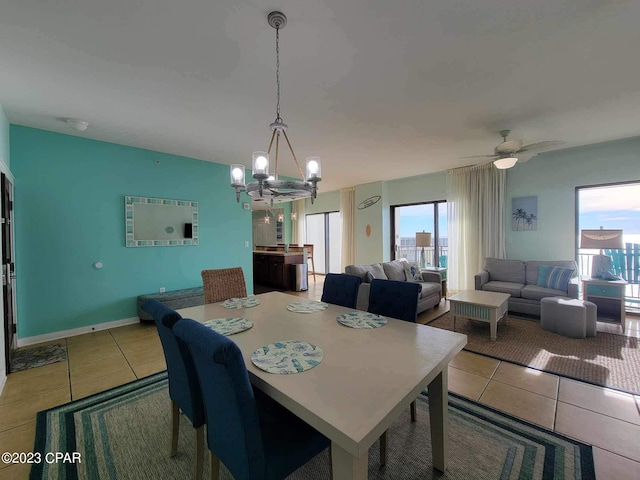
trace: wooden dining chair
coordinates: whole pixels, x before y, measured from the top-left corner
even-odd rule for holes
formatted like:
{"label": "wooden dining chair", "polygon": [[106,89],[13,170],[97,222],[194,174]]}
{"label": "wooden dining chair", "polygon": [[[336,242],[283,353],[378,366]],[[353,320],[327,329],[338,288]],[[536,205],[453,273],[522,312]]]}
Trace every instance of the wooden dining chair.
{"label": "wooden dining chair", "polygon": [[314,244],[303,244],[303,247],[307,249],[307,257],[306,261],[308,262],[310,259],[311,263],[312,269],[309,273],[309,274],[313,274],[314,282],[315,284],[316,280],[316,276],[314,260]]}
{"label": "wooden dining chair", "polygon": [[349,308],[356,308],[359,288],[362,281],[362,277],[356,275],[328,273],[325,278],[321,300],[323,302],[343,306]]}
{"label": "wooden dining chair", "polygon": [[180,409],[195,428],[196,438],[196,447],[194,479],[200,480],[202,476],[204,452],[204,433],[205,413],[201,390],[195,367],[191,356],[183,342],[179,342],[172,330],[173,326],[183,319],[179,314],[164,304],[154,299],[149,299],[143,303],[142,308],[154,318],[160,338],[166,362],[169,386],[169,394],[171,401],[171,427],[170,458],[176,455],[179,435]]}
{"label": "wooden dining chair", "polygon": [[[372,279],[370,289],[368,312],[373,313],[398,319],[415,323],[417,320],[418,297],[421,291],[421,286],[419,283],[400,281],[377,279]],[[386,430],[380,438],[380,461],[381,465],[385,465],[387,461],[387,432]],[[415,399],[410,405],[411,422],[415,422],[417,415],[417,408]]]}
{"label": "wooden dining chair", "polygon": [[201,273],[204,289],[205,303],[215,303],[232,298],[241,298],[247,296],[247,292],[246,285],[242,268],[238,267],[229,268],[204,270]]}
{"label": "wooden dining chair", "polygon": [[221,460],[234,478],[260,480],[283,479],[327,448],[331,443],[326,437],[259,390],[252,388],[242,354],[238,346],[230,339],[193,320],[184,319],[174,325],[174,334],[189,346],[201,385],[206,413],[207,433],[207,444],[210,451],[211,479],[218,479]]}

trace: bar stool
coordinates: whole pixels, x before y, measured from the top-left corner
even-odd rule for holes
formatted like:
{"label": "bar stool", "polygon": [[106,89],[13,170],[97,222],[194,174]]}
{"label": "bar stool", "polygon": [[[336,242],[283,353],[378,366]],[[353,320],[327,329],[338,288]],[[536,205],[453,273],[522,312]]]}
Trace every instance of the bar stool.
{"label": "bar stool", "polygon": [[307,257],[306,261],[311,260],[312,270],[312,272],[308,272],[313,274],[314,282],[315,284],[316,280],[315,268],[313,252],[314,246],[313,244],[303,244],[303,247],[307,249]]}

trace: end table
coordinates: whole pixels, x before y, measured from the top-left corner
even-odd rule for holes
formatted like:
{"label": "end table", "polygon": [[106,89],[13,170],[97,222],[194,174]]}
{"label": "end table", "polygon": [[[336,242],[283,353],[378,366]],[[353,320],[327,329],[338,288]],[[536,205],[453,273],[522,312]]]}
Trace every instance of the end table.
{"label": "end table", "polygon": [[610,281],[588,277],[582,277],[583,291],[583,299],[595,303],[597,307],[597,320],[602,322],[617,323],[621,324],[623,332],[625,331],[625,289],[627,282],[623,280]]}

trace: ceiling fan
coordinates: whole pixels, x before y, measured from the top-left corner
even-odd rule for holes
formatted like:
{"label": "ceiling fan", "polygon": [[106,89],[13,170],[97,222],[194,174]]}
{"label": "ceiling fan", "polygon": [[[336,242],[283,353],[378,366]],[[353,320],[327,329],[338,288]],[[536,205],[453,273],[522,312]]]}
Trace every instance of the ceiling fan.
{"label": "ceiling fan", "polygon": [[[563,141],[544,141],[526,145],[523,145],[522,140],[506,140],[511,130],[502,130],[499,135],[503,137],[503,142],[496,146],[493,155],[481,155],[462,157],[460,158],[487,158],[492,159],[495,166],[499,169],[507,169],[513,167],[519,159],[515,155],[522,153],[534,153],[549,149],[567,143]],[[527,161],[530,157],[520,160],[523,162]]]}

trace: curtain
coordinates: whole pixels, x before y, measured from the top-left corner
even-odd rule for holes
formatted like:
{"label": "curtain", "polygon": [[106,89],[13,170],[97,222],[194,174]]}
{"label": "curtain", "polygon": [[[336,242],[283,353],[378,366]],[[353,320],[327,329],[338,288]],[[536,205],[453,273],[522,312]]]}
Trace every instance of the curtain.
{"label": "curtain", "polygon": [[296,220],[292,220],[292,242],[297,244],[302,245],[306,242],[305,227],[305,199],[300,199],[292,202],[292,214],[295,213],[296,215]]}
{"label": "curtain", "polygon": [[340,203],[341,225],[342,230],[341,235],[341,271],[345,272],[345,266],[355,264],[355,211],[356,207],[355,202],[355,187],[340,189]]}
{"label": "curtain", "polygon": [[449,289],[455,291],[474,289],[474,275],[480,271],[485,257],[505,258],[504,219],[506,180],[506,171],[495,168],[492,163],[478,166],[460,168],[447,171],[448,233],[449,244],[448,275]]}

